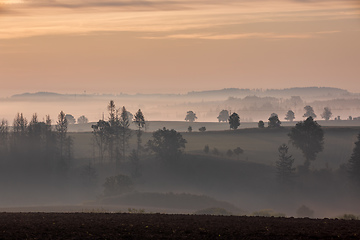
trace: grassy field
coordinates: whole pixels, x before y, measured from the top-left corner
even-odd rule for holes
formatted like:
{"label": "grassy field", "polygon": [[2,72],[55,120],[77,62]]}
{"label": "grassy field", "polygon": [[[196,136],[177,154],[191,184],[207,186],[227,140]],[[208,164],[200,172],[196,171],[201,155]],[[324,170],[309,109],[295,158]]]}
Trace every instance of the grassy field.
{"label": "grassy field", "polygon": [[[295,158],[295,166],[302,164],[303,160],[302,154],[299,150],[294,148],[289,142],[288,132],[290,131],[290,127],[284,127],[279,129],[266,129],[251,128],[241,129],[234,131],[227,130],[217,131],[195,132],[183,132],[182,135],[187,141],[185,152],[196,154],[204,154],[203,150],[205,145],[209,145],[211,154],[213,148],[217,148],[221,154],[225,156],[226,150],[241,147],[245,152],[238,157],[242,160],[270,165],[274,165],[278,155],[277,149],[281,144],[285,143],[289,145],[289,151]],[[317,160],[312,163],[312,167],[317,169],[326,168],[330,168],[334,169],[338,168],[340,164],[347,162],[352,152],[357,135],[360,131],[360,127],[323,127],[325,135],[324,151],[318,155]],[[91,132],[79,132],[77,133],[70,133],[74,140],[74,150],[75,158],[93,158],[94,154],[96,150],[93,146],[93,137]],[[144,132],[142,140],[144,145],[151,137],[152,133]],[[136,138],[134,133],[130,143],[130,149],[135,148]],[[236,155],[230,159],[237,160]]]}

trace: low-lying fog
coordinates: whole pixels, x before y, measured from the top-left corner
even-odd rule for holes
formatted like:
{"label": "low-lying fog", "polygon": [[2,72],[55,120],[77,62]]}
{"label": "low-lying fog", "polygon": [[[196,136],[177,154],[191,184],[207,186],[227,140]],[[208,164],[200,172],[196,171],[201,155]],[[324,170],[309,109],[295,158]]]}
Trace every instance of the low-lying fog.
{"label": "low-lying fog", "polygon": [[[331,217],[339,217],[346,213],[360,216],[360,189],[351,173],[350,161],[360,130],[360,120],[340,120],[318,121],[324,134],[322,149],[318,150],[307,164],[303,150],[292,143],[289,134],[296,123],[282,120],[288,108],[249,111],[248,122],[244,121],[240,112],[241,126],[236,130],[231,130],[227,122],[216,122],[219,111],[226,108],[219,102],[185,102],[183,98],[173,98],[165,103],[163,99],[127,99],[122,102],[115,99],[116,110],[124,105],[134,115],[139,108],[143,111],[148,128],[141,126],[141,135],[137,130],[139,125],[122,123],[119,111],[120,126],[112,122],[107,107],[109,103],[108,98],[52,100],[46,101],[0,100],[0,118],[8,119],[8,125],[3,122],[0,127],[0,211],[105,211],[227,214],[244,215]],[[67,132],[58,116],[61,110],[76,117],[84,115],[93,123],[83,124],[69,124]],[[272,112],[277,112],[282,123],[280,127],[268,128],[267,120]],[[279,159],[290,159],[286,174],[279,177]],[[304,121],[304,102],[294,110],[297,121]],[[195,111],[198,118],[196,122],[184,122],[185,115],[188,110]],[[360,116],[359,108],[343,109],[344,115]],[[258,128],[258,119],[264,119],[265,128]],[[13,120],[17,112],[23,113],[26,120],[19,115],[13,126]],[[91,125],[103,118],[105,126],[100,121],[94,130]],[[237,106],[226,109],[234,111],[243,107]],[[51,125],[44,117],[51,114]],[[332,110],[336,118],[341,110]],[[280,148],[284,143],[287,149],[284,153]],[[315,120],[320,119],[321,112],[314,110],[318,116]],[[32,116],[35,112],[39,114],[37,119]],[[174,128],[177,132],[166,130]]]}

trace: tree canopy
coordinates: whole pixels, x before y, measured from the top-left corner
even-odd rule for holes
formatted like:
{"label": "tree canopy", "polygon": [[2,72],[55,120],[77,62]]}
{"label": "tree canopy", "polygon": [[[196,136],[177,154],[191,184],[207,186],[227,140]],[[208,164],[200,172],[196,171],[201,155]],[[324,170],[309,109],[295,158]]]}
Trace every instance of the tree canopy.
{"label": "tree canopy", "polygon": [[304,107],[305,112],[303,116],[304,117],[309,118],[307,117],[312,117],[313,119],[317,117],[317,116],[314,112],[313,108],[310,106],[308,105]]}
{"label": "tree canopy", "polygon": [[230,129],[232,129],[236,130],[240,125],[240,118],[238,114],[234,112],[229,118],[229,121]]}
{"label": "tree canopy", "polygon": [[192,111],[188,111],[186,116],[185,119],[185,120],[190,122],[194,122],[197,118],[196,114]]}
{"label": "tree canopy", "polygon": [[287,183],[291,182],[295,170],[296,169],[292,167],[294,160],[293,156],[288,154],[288,147],[285,143],[278,147],[279,158],[277,162],[276,161],[277,177],[280,183]]}
{"label": "tree canopy", "polygon": [[360,132],[357,137],[357,141],[355,142],[355,146],[353,150],[353,152],[350,159],[349,160],[349,173],[351,178],[360,186]]}
{"label": "tree canopy", "polygon": [[279,119],[277,114],[273,113],[273,115],[272,113],[268,120],[268,127],[271,128],[276,128],[280,127],[281,123],[281,121]]}
{"label": "tree canopy", "polygon": [[332,114],[331,110],[329,109],[331,108],[325,107],[323,113],[322,112],[321,117],[327,121],[331,118]]}
{"label": "tree canopy", "polygon": [[308,117],[305,121],[300,121],[302,122],[297,123],[295,127],[293,127],[288,135],[290,137],[290,141],[294,146],[302,151],[305,158],[304,167],[308,170],[310,165],[310,161],[312,161],[316,159],[317,154],[323,150],[324,140],[324,134],[322,129],[320,125],[315,121],[314,121],[312,117]]}
{"label": "tree canopy", "polygon": [[292,122],[293,122],[293,121],[295,118],[295,114],[292,110],[288,110],[288,113],[287,111],[286,115],[284,119],[289,121]]}
{"label": "tree canopy", "polygon": [[68,124],[75,124],[76,122],[76,120],[74,116],[70,114],[66,114],[65,117],[67,120]]}
{"label": "tree canopy", "polygon": [[84,124],[88,123],[88,118],[85,116],[83,115],[79,117],[77,121],[79,125],[80,124]]}
{"label": "tree canopy", "polygon": [[187,141],[182,137],[182,135],[173,129],[170,130],[165,128],[155,131],[152,135],[152,139],[148,141],[147,145],[150,150],[156,154],[159,159],[170,162],[175,160],[180,157]]}
{"label": "tree canopy", "polygon": [[219,114],[219,116],[217,118],[219,122],[228,122],[229,117],[229,113],[228,110],[222,110]]}

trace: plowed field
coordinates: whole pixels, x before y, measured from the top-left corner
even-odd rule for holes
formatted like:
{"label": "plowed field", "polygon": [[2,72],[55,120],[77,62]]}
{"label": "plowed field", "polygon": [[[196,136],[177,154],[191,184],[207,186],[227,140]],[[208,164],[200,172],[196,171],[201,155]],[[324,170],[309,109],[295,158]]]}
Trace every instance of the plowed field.
{"label": "plowed field", "polygon": [[269,218],[259,217],[217,216],[193,215],[140,214],[108,213],[0,213],[0,239],[264,239],[360,239],[360,221],[350,220],[324,219]]}

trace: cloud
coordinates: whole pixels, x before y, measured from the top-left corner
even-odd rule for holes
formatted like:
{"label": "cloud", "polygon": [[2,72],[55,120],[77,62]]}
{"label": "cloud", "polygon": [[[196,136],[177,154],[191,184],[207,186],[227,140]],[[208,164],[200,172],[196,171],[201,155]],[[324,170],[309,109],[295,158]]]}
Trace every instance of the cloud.
{"label": "cloud", "polygon": [[[0,4],[0,14],[2,18],[0,33],[0,38],[13,38],[52,34],[79,34],[95,32],[127,32],[145,32],[149,33],[166,32],[167,38],[187,38],[222,39],[260,38],[261,36],[239,34],[233,31],[234,26],[250,24],[275,23],[305,22],[347,19],[359,18],[360,8],[352,1],[340,0],[314,1],[279,0],[270,1],[262,0],[224,0],[220,1],[210,0],[197,0],[193,1],[185,0],[170,1],[156,0],[149,1],[139,0],[110,0],[106,1],[82,0],[26,0],[25,4],[13,4],[4,6]],[[308,33],[301,29],[296,29],[300,32],[295,34],[282,33],[276,34],[277,38],[308,38]],[[208,35],[202,37],[199,33],[208,31],[221,32],[217,35]],[[257,29],[253,32],[269,31],[269,29]],[[333,30],[324,28],[324,32]],[[277,33],[277,29],[270,29]],[[194,36],[189,35],[190,30]],[[269,37],[263,34],[264,38]]]}
{"label": "cloud", "polygon": [[258,32],[257,33],[253,33],[231,34],[183,34],[171,35],[156,37],[145,37],[143,38],[150,39],[194,39],[215,40],[225,40],[248,39],[306,39],[316,37],[312,34],[286,34],[266,33],[262,33]]}

